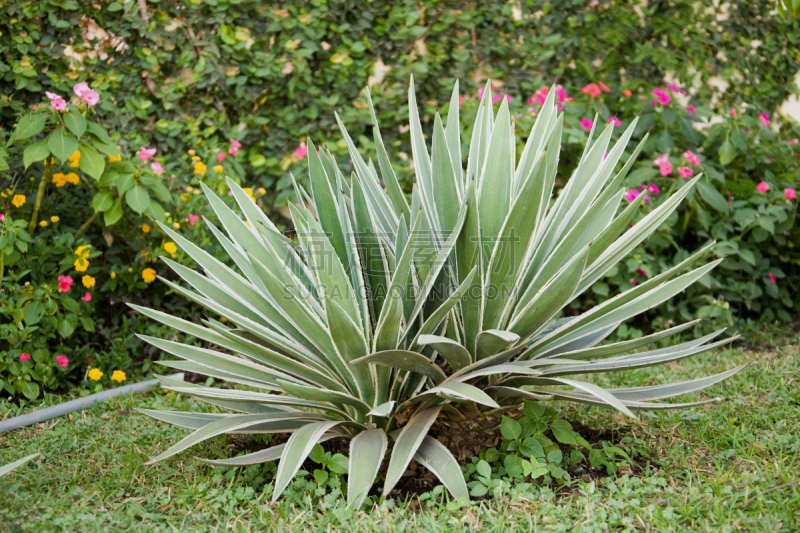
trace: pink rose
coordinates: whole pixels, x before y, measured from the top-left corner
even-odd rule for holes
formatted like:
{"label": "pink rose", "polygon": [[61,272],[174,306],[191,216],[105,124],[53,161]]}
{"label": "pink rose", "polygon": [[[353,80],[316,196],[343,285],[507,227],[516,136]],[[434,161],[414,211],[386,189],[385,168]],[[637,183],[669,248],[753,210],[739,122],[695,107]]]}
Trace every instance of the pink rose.
{"label": "pink rose", "polygon": [[157,150],[155,148],[151,149],[146,148],[142,147],[138,153],[138,157],[143,161],[146,161],[151,158],[155,155]]}
{"label": "pink rose", "polygon": [[69,292],[70,288],[73,283],[73,279],[69,276],[58,276],[58,287],[61,292]]}
{"label": "pink rose", "polygon": [[295,150],[295,156],[300,159],[304,158],[307,154],[308,153],[308,149],[305,143],[301,143]]}
{"label": "pink rose", "polygon": [[785,188],[784,191],[785,198],[788,200],[794,200],[796,197],[796,193],[795,189],[791,188]]}
{"label": "pink rose", "polygon": [[91,301],[92,297],[90,293],[88,292],[86,292],[84,296],[81,299],[82,301],[87,302]]}
{"label": "pink rose", "polygon": [[188,218],[189,224],[190,226],[194,226],[196,222],[200,219],[200,215],[188,214]]}
{"label": "pink rose", "polygon": [[684,152],[684,156],[686,160],[689,164],[700,166],[700,161],[699,157],[692,152],[688,150]]}
{"label": "pink rose", "polygon": [[758,192],[763,193],[765,193],[770,190],[770,186],[765,182],[764,183],[763,181],[758,184],[756,188]]}
{"label": "pink rose", "polygon": [[62,367],[67,367],[69,363],[69,361],[67,357],[63,355],[60,355],[56,357],[56,361],[59,366]]}
{"label": "pink rose", "polygon": [[220,162],[224,161],[225,157],[226,159],[226,154],[223,152],[221,152],[217,154],[217,161]]}
{"label": "pink rose", "polygon": [[593,121],[585,118],[580,120],[581,125],[585,131],[589,131],[593,125]]}
{"label": "pink rose", "polygon": [[23,362],[31,359],[31,356],[27,353],[22,353],[19,358],[19,360]]}
{"label": "pink rose", "polygon": [[616,116],[613,116],[608,119],[609,124],[610,123],[614,123],[614,127],[620,127],[622,123],[621,122]]}
{"label": "pink rose", "polygon": [[159,162],[152,162],[151,165],[151,169],[155,174],[159,175],[163,174],[164,170],[162,166]]}
{"label": "pink rose", "polygon": [[678,170],[679,174],[682,178],[686,179],[690,178],[693,174],[693,169],[689,167],[685,167],[681,166]]}

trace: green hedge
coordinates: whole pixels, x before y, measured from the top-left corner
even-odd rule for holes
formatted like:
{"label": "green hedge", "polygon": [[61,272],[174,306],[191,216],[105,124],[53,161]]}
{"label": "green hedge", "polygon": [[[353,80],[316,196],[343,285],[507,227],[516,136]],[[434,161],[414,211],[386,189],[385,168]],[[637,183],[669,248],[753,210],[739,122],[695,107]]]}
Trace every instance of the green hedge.
{"label": "green hedge", "polygon": [[[120,132],[123,152],[148,144],[173,153],[218,146],[234,136],[246,145],[243,173],[271,190],[279,204],[291,188],[286,170],[293,161],[287,158],[308,132],[321,142],[336,129],[331,108],[339,109],[347,123],[368,122],[365,111],[350,107],[374,71],[373,64],[379,57],[388,68],[382,81],[373,89],[379,109],[392,110],[380,118],[387,133],[405,121],[405,87],[412,70],[418,80],[419,100],[445,103],[453,75],[461,74],[467,95],[489,74],[506,85],[510,94],[526,96],[556,78],[567,87],[598,80],[617,85],[630,80],[659,84],[668,71],[686,83],[696,71],[699,98],[708,102],[714,90],[706,82],[715,75],[731,80],[731,88],[718,96],[723,104],[745,100],[771,112],[794,89],[793,78],[800,60],[800,20],[771,15],[775,2],[730,1],[726,18],[711,1],[651,1],[643,8],[639,0],[592,2],[565,0],[558,2],[407,2],[328,0],[276,3],[245,0],[128,1],[23,0],[5,3],[0,20],[0,126],[10,129],[20,108],[38,102],[44,89],[70,95],[73,83],[86,80],[102,95],[101,119],[110,131]],[[111,35],[104,35],[92,25],[92,21]]]}

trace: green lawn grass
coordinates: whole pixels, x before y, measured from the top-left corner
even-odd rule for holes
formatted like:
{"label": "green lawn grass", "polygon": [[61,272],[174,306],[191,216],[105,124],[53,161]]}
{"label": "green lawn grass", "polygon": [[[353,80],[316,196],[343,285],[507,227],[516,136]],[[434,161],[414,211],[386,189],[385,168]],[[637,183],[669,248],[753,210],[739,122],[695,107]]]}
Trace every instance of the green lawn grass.
{"label": "green lawn grass", "polygon": [[[769,490],[800,479],[800,350],[795,337],[788,336],[779,347],[717,351],[666,366],[627,372],[613,376],[614,385],[640,385],[687,379],[722,371],[746,362],[754,362],[727,382],[688,399],[723,396],[727,401],[683,411],[642,414],[638,423],[606,410],[558,403],[566,419],[591,427],[613,430],[613,441],[625,443],[647,465],[637,474],[604,478],[588,484],[578,480],[568,489],[537,487],[520,494],[510,489],[504,496],[459,507],[433,498],[382,502],[370,510],[355,513],[344,508],[341,497],[296,493],[291,502],[270,503],[271,484],[263,477],[268,468],[216,469],[194,461],[191,456],[217,457],[236,454],[237,437],[215,439],[160,464],[149,466],[143,463],[188,433],[184,430],[159,423],[132,410],[137,407],[204,410],[210,407],[164,392],[116,399],[74,415],[0,435],[0,465],[38,451],[42,456],[0,480],[0,531],[322,531],[800,531],[800,483]],[[7,418],[32,409],[0,402],[0,418]],[[57,397],[47,397],[45,404],[64,400]]]}

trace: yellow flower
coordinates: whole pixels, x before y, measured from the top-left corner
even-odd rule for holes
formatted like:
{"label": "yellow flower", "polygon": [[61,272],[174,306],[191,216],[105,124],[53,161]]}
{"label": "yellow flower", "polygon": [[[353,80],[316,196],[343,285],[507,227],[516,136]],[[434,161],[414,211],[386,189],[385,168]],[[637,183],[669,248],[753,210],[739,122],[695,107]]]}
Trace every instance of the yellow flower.
{"label": "yellow flower", "polygon": [[147,224],[145,222],[142,226],[142,230],[144,233],[148,233],[151,231],[151,227]]}
{"label": "yellow flower", "polygon": [[201,191],[198,189],[194,189],[192,192],[192,194],[197,195],[199,195]]}
{"label": "yellow flower", "polygon": [[213,170],[218,173],[222,173],[224,171],[224,167],[221,165],[217,165],[213,167]]}
{"label": "yellow flower", "polygon": [[39,222],[39,225],[42,227],[47,227],[48,223],[46,220],[43,220]]}
{"label": "yellow flower", "polygon": [[65,174],[61,173],[55,173],[52,177],[52,181],[57,187],[61,187],[67,184],[67,177]]}
{"label": "yellow flower", "polygon": [[266,193],[266,192],[265,188],[261,187],[259,187],[256,191],[257,194],[261,195],[265,195]]}
{"label": "yellow flower", "polygon": [[187,196],[185,195],[180,195],[180,200],[185,202],[189,200]]}
{"label": "yellow flower", "polygon": [[164,243],[163,247],[165,251],[174,256],[177,252],[177,248],[174,242],[169,241],[169,242]]}
{"label": "yellow flower", "polygon": [[121,156],[115,156],[109,155],[108,158],[109,162],[112,163],[121,160]]}
{"label": "yellow flower", "polygon": [[51,216],[50,220],[51,220],[52,223],[56,223],[60,221],[60,218],[57,216]]}
{"label": "yellow flower", "polygon": [[153,282],[156,278],[156,272],[155,270],[151,268],[146,268],[142,273],[142,278],[143,278],[145,282],[149,283]]}
{"label": "yellow flower", "polygon": [[191,186],[187,186],[186,188],[186,192],[192,193],[191,192],[193,191],[193,187]]}
{"label": "yellow flower", "polygon": [[194,149],[189,149],[187,153],[191,156],[194,156],[196,152],[195,151]]}
{"label": "yellow flower", "polygon": [[104,374],[102,371],[97,368],[92,368],[88,373],[88,377],[93,381],[99,381],[102,377]]}
{"label": "yellow flower", "polygon": [[75,254],[80,257],[84,259],[88,258],[89,253],[91,246],[89,245],[83,245],[79,247],[75,250]]}
{"label": "yellow flower", "polygon": [[91,288],[95,286],[96,282],[95,278],[89,275],[85,275],[82,277],[82,281],[83,285],[87,288]]}
{"label": "yellow flower", "polygon": [[79,272],[84,272],[88,269],[89,265],[89,261],[85,258],[84,257],[80,257],[74,261],[75,270]]}
{"label": "yellow flower", "polygon": [[112,374],[111,379],[120,383],[126,380],[126,375],[123,371],[117,370],[115,370]]}
{"label": "yellow flower", "polygon": [[169,218],[171,217],[171,213],[167,212],[165,212],[164,215],[165,218]]}
{"label": "yellow flower", "polygon": [[110,274],[111,279],[115,279],[116,277],[116,272],[114,271],[113,270]]}
{"label": "yellow flower", "polygon": [[70,183],[75,185],[79,184],[80,180],[79,176],[75,173],[71,172],[65,176],[66,181]]}
{"label": "yellow flower", "polygon": [[191,158],[192,161],[196,162],[201,160],[202,159],[198,156],[193,155]]}
{"label": "yellow flower", "polygon": [[194,174],[199,175],[204,175],[206,171],[207,168],[205,164],[199,161],[196,161],[194,165]]}
{"label": "yellow flower", "polygon": [[253,189],[248,187],[247,188],[243,188],[243,190],[254,202],[255,200],[255,198],[253,194]]}
{"label": "yellow flower", "polygon": [[177,230],[179,230],[181,226],[180,227],[180,223],[176,222],[173,223],[173,228]]}
{"label": "yellow flower", "polygon": [[15,207],[19,208],[23,206],[25,204],[26,200],[26,196],[18,194],[13,196],[12,203]]}
{"label": "yellow flower", "polygon": [[81,157],[80,151],[75,151],[68,159],[71,167],[76,168],[79,166],[80,157]]}

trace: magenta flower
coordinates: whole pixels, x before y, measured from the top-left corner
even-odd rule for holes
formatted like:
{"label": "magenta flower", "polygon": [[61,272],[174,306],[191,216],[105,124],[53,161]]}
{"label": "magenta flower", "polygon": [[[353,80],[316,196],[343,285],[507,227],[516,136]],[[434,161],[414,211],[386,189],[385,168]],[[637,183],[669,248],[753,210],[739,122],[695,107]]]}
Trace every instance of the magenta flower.
{"label": "magenta flower", "polygon": [[678,170],[679,174],[683,179],[687,179],[691,177],[693,174],[693,168],[681,166]]}
{"label": "magenta flower", "polygon": [[642,276],[646,277],[646,273],[643,269],[639,268],[638,270],[637,268],[637,275],[638,273],[641,277]]}
{"label": "magenta flower", "polygon": [[770,280],[773,284],[777,284],[777,279],[770,271],[767,275]]}
{"label": "magenta flower", "polygon": [[22,353],[19,358],[19,360],[23,362],[31,359],[31,356],[27,353]]}
{"label": "magenta flower", "polygon": [[188,214],[187,219],[188,217],[189,224],[190,226],[194,226],[196,222],[200,219],[200,215]]}
{"label": "magenta flower", "polygon": [[52,108],[58,111],[64,111],[67,106],[67,101],[57,94],[47,91],[46,90],[45,95],[50,99]]}
{"label": "magenta flower", "polygon": [[151,149],[146,148],[142,147],[138,153],[137,152],[137,156],[143,161],[146,161],[151,158],[155,155],[157,150],[155,148]]}
{"label": "magenta flower", "polygon": [[73,87],[74,93],[87,103],[89,106],[93,106],[97,104],[99,100],[99,94],[91,89],[89,88],[88,84],[84,82],[80,82]]}
{"label": "magenta flower", "polygon": [[630,202],[632,201],[640,195],[639,191],[635,189],[630,189],[626,194],[625,199]]}
{"label": "magenta flower", "polygon": [[730,112],[731,116],[735,116],[734,117],[738,114],[737,113],[736,109],[731,109]]}
{"label": "magenta flower", "polygon": [[744,134],[749,134],[749,130],[745,129],[743,129]]}
{"label": "magenta flower", "polygon": [[758,192],[763,193],[765,193],[770,190],[770,186],[765,182],[764,183],[763,181],[758,184],[756,188]]}
{"label": "magenta flower", "polygon": [[684,95],[687,93],[685,91],[680,89],[677,84],[672,83],[670,84],[665,84],[664,87],[675,92]]}
{"label": "magenta flower", "polygon": [[648,188],[651,193],[656,194],[660,193],[660,190],[658,186],[654,184],[651,184]]}
{"label": "magenta flower", "polygon": [[295,155],[298,159],[302,159],[303,158],[307,155],[308,151],[307,145],[304,143],[300,143],[300,144],[295,150]]}
{"label": "magenta flower", "polygon": [[69,363],[69,361],[67,357],[63,355],[60,355],[56,357],[56,361],[59,366],[62,367],[67,367]]}
{"label": "magenta flower", "polygon": [[788,200],[794,200],[796,197],[796,193],[795,189],[791,188],[785,188],[784,191],[785,198]]}
{"label": "magenta flower", "polygon": [[5,217],[4,214],[0,213],[0,222],[4,222],[5,221]]}
{"label": "magenta flower", "polygon": [[74,281],[70,276],[58,276],[58,287],[61,292],[69,292],[70,288]]}
{"label": "magenta flower", "polygon": [[660,174],[663,176],[668,176],[672,174],[673,172],[673,168],[670,162],[669,161],[665,161],[665,162],[659,165]]}
{"label": "magenta flower", "polygon": [[86,292],[84,296],[81,299],[82,301],[87,302],[91,301],[92,297],[90,293],[88,292]]}
{"label": "magenta flower", "polygon": [[239,150],[242,146],[242,144],[238,141],[234,139],[229,139],[230,143],[230,147],[228,151],[228,155],[229,154],[232,156],[236,156]]}
{"label": "magenta flower", "polygon": [[226,154],[223,152],[221,152],[217,154],[217,161],[220,162],[224,161],[225,157],[226,159]]}
{"label": "magenta flower", "polygon": [[581,125],[585,131],[589,131],[591,128],[593,124],[593,120],[587,119],[585,118],[580,120]]}
{"label": "magenta flower", "polygon": [[608,122],[614,124],[614,127],[620,127],[622,123],[621,122],[616,116],[613,116],[609,118]]}
{"label": "magenta flower", "polygon": [[631,278],[630,280],[630,284],[632,285],[636,285],[637,283],[635,279]]}
{"label": "magenta flower", "polygon": [[765,113],[762,113],[758,116],[761,121],[763,125],[768,127],[770,124],[769,116]]}
{"label": "magenta flower", "polygon": [[159,162],[152,162],[151,165],[151,169],[155,174],[159,175],[163,174],[164,170],[162,166]]}
{"label": "magenta flower", "polygon": [[663,90],[659,88],[654,88],[652,93],[656,98],[652,100],[650,105],[653,106],[657,103],[662,104],[660,105],[667,106],[671,101],[672,97],[668,93]]}
{"label": "magenta flower", "polygon": [[790,145],[794,145],[798,143],[798,139],[796,138],[792,139],[789,142]]}
{"label": "magenta flower", "polygon": [[692,114],[692,115],[696,115],[696,113],[695,106],[691,105],[688,105],[686,108],[688,112]]}
{"label": "magenta flower", "polygon": [[692,152],[688,150],[684,152],[684,156],[687,162],[687,163],[695,165],[700,166],[701,163],[699,157]]}

